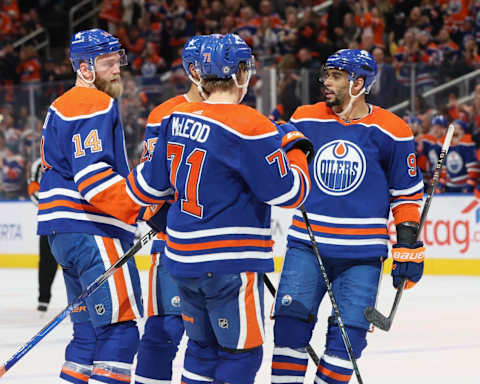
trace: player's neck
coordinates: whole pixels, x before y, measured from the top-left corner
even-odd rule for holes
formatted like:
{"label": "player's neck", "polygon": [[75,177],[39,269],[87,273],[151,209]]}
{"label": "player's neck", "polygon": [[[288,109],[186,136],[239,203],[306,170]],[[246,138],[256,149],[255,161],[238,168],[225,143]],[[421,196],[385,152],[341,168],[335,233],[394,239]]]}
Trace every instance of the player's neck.
{"label": "player's neck", "polygon": [[354,101],[352,106],[348,112],[346,109],[348,106],[348,102],[342,106],[333,107],[334,112],[339,116],[345,121],[359,120],[366,116],[370,113],[370,109],[368,105],[363,98]]}
{"label": "player's neck", "polygon": [[87,82],[83,80],[80,76],[77,76],[75,84],[75,86],[81,87],[92,88],[96,88],[96,86],[92,83]]}
{"label": "player's neck", "polygon": [[238,104],[239,96],[238,92],[230,91],[215,91],[214,93],[213,91],[205,101],[209,103],[235,104]]}
{"label": "player's neck", "polygon": [[186,94],[186,96],[189,102],[198,102],[203,101],[203,99],[200,95],[198,89],[196,85],[192,84],[192,85],[189,90]]}

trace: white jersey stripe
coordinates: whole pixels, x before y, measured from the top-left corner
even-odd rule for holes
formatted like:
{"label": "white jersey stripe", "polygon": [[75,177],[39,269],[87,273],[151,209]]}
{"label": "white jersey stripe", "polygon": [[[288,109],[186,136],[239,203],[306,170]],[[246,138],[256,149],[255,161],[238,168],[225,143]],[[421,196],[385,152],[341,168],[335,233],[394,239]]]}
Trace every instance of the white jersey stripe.
{"label": "white jersey stripe", "polygon": [[[388,221],[386,218],[359,218],[339,217],[335,217],[315,214],[313,213],[307,212],[308,218],[311,220],[328,223],[337,224],[360,225],[373,225],[377,224],[382,225],[386,225]],[[301,218],[303,217],[300,210],[295,210],[295,215]]]}
{"label": "white jersey stripe", "polygon": [[155,263],[152,263],[151,270],[152,268],[152,275],[150,283],[151,285],[151,294],[148,299],[152,301],[153,315],[158,315],[157,291],[160,287],[157,283],[157,274],[160,255],[158,252],[151,256],[155,258],[154,259]]}
{"label": "white jersey stripe", "polygon": [[353,365],[351,361],[347,360],[344,360],[337,357],[327,355],[323,354],[322,359],[328,364],[347,369],[353,369]]}
{"label": "white jersey stripe", "polygon": [[389,189],[391,196],[395,197],[397,196],[408,195],[412,194],[416,192],[420,192],[424,187],[424,183],[422,179],[420,182],[419,182],[415,185],[411,187],[410,188],[397,190],[398,189]]}
{"label": "white jersey stripe", "polygon": [[297,384],[301,383],[303,384],[305,378],[302,376],[280,376],[272,375],[271,378],[271,382],[272,384],[289,383]]}
{"label": "white jersey stripe", "polygon": [[299,192],[301,182],[300,181],[300,177],[297,169],[292,169],[292,173],[294,178],[294,182],[292,188],[287,192],[275,198],[265,202],[268,204],[271,205],[279,205],[284,203],[290,200],[296,196]]}
{"label": "white jersey stripe", "polygon": [[84,176],[89,173],[102,169],[107,168],[111,168],[111,167],[108,163],[104,162],[99,162],[90,165],[84,168],[78,172],[74,175],[74,180],[76,184],[83,176]]}
{"label": "white jersey stripe", "polygon": [[171,380],[165,380],[153,379],[141,376],[137,374],[135,374],[135,382],[137,382],[143,384],[170,384],[171,382]]}
{"label": "white jersey stripe", "polygon": [[141,189],[151,195],[157,197],[162,197],[170,195],[173,195],[173,191],[172,188],[167,188],[166,190],[160,191],[155,189],[148,185],[143,176],[141,171],[142,171],[145,164],[145,162],[137,166],[136,173],[136,180],[138,183]]}
{"label": "white jersey stripe", "polygon": [[110,98],[108,107],[106,109],[95,112],[90,114],[84,115],[80,115],[73,117],[67,117],[65,116],[61,113],[52,105],[51,107],[60,118],[65,121],[73,121],[82,119],[86,119],[104,114],[108,113],[112,107],[114,99]]}
{"label": "white jersey stripe", "polygon": [[214,379],[205,376],[199,375],[189,371],[184,368],[182,374],[185,378],[193,380],[209,382],[212,382],[213,380]]}
{"label": "white jersey stripe", "polygon": [[92,189],[87,193],[85,194],[85,198],[88,202],[89,201],[95,197],[98,194],[102,192],[118,182],[122,182],[124,179],[123,177],[119,175],[115,175],[115,176],[101,184]]}
{"label": "white jersey stripe", "polygon": [[[376,124],[355,123],[355,125],[361,125],[365,127],[371,127],[376,128],[391,138],[396,141],[408,141],[413,140],[413,136],[403,137],[399,137],[390,132]],[[319,123],[333,122],[342,124],[342,123],[335,119],[323,119],[307,118],[293,119],[292,117],[291,122],[295,123],[304,122],[321,122]]]}
{"label": "white jersey stripe", "polygon": [[[124,276],[127,293],[127,297],[130,303],[131,307],[136,319],[140,319],[141,317],[135,296],[134,289],[131,279],[128,263],[125,263],[122,267],[122,272]],[[121,243],[119,239],[113,239],[116,250],[119,258],[125,253],[122,248]]]}
{"label": "white jersey stripe", "polygon": [[[315,236],[316,243],[322,244],[337,245],[351,246],[374,245],[383,245],[387,246],[389,240],[381,238],[357,239],[330,238],[325,237]],[[290,228],[287,234],[299,239],[310,241],[310,238],[308,234],[301,233]]]}
{"label": "white jersey stripe", "polygon": [[275,347],[273,351],[274,356],[275,355],[279,355],[296,358],[301,359],[308,359],[308,355],[307,352],[303,352],[287,347]]}
{"label": "white jersey stripe", "polygon": [[258,325],[262,339],[263,340],[265,340],[264,330],[264,326],[262,316],[262,310],[261,303],[259,295],[258,286],[258,273],[254,273],[253,294],[255,304],[256,316]]}
{"label": "white jersey stripe", "polygon": [[37,216],[37,221],[41,222],[53,220],[58,219],[70,219],[82,221],[91,221],[95,222],[114,226],[134,234],[136,230],[136,226],[126,224],[121,221],[114,218],[96,215],[91,213],[83,212],[57,211],[45,214],[39,213]]}
{"label": "white jersey stripe", "polygon": [[82,200],[84,200],[86,204],[87,202],[78,191],[64,188],[54,188],[47,191],[39,192],[39,198],[42,199],[46,199],[53,196],[65,196]]}
{"label": "white jersey stripe", "polygon": [[211,229],[204,230],[200,230],[185,232],[176,231],[168,227],[167,228],[167,234],[173,237],[181,239],[193,239],[213,236],[230,235],[250,235],[267,236],[271,236],[271,228],[247,227],[223,227]]}
{"label": "white jersey stripe", "polygon": [[247,259],[260,259],[265,260],[272,259],[272,252],[260,252],[246,251],[242,252],[220,253],[214,253],[202,255],[184,256],[172,253],[168,248],[165,248],[165,253],[168,258],[174,261],[182,263],[196,263],[212,261],[240,260]]}
{"label": "white jersey stripe", "polygon": [[[118,295],[116,289],[115,283],[112,279],[108,279],[107,282],[109,289],[112,302],[112,312],[111,323],[115,323],[118,322],[119,312],[119,308]],[[103,240],[101,236],[95,235],[94,237],[97,244],[104,267],[105,271],[109,269],[111,265],[111,263],[106,250]]]}
{"label": "white jersey stripe", "polygon": [[245,271],[239,274],[242,281],[241,286],[239,290],[238,300],[239,316],[239,334],[237,346],[237,349],[244,349],[246,340],[247,332],[247,327],[246,304],[245,299],[246,293],[246,289],[248,280]]}

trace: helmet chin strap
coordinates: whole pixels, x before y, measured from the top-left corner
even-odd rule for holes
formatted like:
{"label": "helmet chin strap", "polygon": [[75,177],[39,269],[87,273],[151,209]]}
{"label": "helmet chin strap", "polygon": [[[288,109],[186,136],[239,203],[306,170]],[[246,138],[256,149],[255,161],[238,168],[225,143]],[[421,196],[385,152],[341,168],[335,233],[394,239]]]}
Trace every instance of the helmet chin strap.
{"label": "helmet chin strap", "polygon": [[200,95],[203,99],[207,99],[207,96],[204,91],[201,85],[200,81],[195,80],[191,74],[188,74],[188,78],[189,78],[191,82],[197,86],[197,89]]}
{"label": "helmet chin strap", "polygon": [[363,94],[365,93],[365,87],[363,87],[361,91],[355,96],[352,94],[353,80],[349,80],[349,94],[350,98],[349,102],[342,112],[338,113],[334,111],[336,115],[342,119],[343,121],[351,110],[353,106],[354,101]]}
{"label": "helmet chin strap", "polygon": [[93,79],[91,80],[87,80],[83,75],[80,69],[79,70],[78,68],[77,73],[81,79],[85,82],[89,84],[93,84],[94,83],[96,79],[96,75],[95,70],[88,69],[93,73]]}
{"label": "helmet chin strap", "polygon": [[248,90],[248,87],[251,75],[251,70],[248,70],[247,73],[248,73],[246,81],[241,85],[239,85],[236,75],[237,74],[233,74],[232,77],[236,86],[241,89],[242,89],[242,94],[238,102],[238,104],[240,104],[245,96]]}

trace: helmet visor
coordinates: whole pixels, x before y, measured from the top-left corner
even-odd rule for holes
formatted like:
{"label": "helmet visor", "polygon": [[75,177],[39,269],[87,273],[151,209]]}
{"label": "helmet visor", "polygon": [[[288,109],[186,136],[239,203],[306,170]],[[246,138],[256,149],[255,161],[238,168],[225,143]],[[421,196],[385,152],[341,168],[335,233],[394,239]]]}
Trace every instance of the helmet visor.
{"label": "helmet visor", "polygon": [[128,64],[126,53],[124,49],[119,49],[121,50],[113,52],[103,55],[97,56],[95,59],[95,69],[98,71],[107,71],[118,65],[120,67]]}

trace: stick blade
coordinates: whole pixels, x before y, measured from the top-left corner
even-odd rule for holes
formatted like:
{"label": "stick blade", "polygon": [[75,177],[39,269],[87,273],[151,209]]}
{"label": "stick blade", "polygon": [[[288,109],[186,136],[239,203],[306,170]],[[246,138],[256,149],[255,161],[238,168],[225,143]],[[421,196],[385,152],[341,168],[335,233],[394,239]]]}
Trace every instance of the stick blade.
{"label": "stick blade", "polygon": [[376,327],[384,331],[389,331],[391,327],[391,320],[382,314],[377,310],[373,307],[367,307],[364,311],[364,316],[367,321],[371,323]]}
{"label": "stick blade", "polygon": [[0,377],[1,377],[6,373],[6,369],[5,365],[4,365],[0,367]]}

